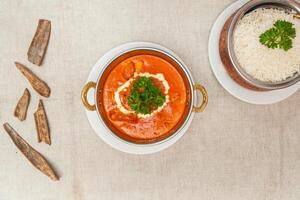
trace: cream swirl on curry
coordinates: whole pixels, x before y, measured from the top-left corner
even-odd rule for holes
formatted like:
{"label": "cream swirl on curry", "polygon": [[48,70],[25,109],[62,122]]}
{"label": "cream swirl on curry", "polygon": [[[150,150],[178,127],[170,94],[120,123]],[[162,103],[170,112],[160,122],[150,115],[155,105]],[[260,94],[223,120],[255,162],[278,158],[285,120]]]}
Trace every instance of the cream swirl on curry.
{"label": "cream swirl on curry", "polygon": [[117,107],[122,113],[127,114],[131,114],[136,113],[134,110],[128,109],[122,104],[120,97],[120,92],[128,90],[133,81],[137,79],[139,77],[146,77],[153,78],[159,80],[163,84],[164,88],[165,102],[164,101],[163,105],[159,106],[154,110],[152,110],[150,114],[137,113],[137,116],[140,118],[146,118],[151,116],[156,113],[160,112],[169,102],[169,95],[168,95],[170,87],[168,83],[165,79],[164,75],[160,73],[156,74],[152,74],[147,72],[143,73],[139,73],[135,72],[133,77],[131,78],[118,88],[117,91],[113,94],[116,96],[114,96],[117,106]]}

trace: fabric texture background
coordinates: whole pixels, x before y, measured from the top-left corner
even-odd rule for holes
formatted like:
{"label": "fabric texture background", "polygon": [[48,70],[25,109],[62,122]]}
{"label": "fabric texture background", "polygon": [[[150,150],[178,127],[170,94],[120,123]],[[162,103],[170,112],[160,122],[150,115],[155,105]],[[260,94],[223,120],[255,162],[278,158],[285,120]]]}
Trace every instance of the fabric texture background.
{"label": "fabric texture background", "polygon": [[[251,105],[240,101],[228,94],[217,82],[210,68],[207,51],[209,32],[214,21],[222,10],[234,0],[155,0],[151,1],[139,0],[50,0],[46,1],[28,0],[1,0],[0,5],[0,89],[0,123],[8,122],[34,147],[43,154],[55,167],[61,177],[60,182],[53,182],[30,165],[13,144],[2,128],[0,130],[0,200],[59,200],[128,199],[132,200],[173,199],[231,200],[300,199],[300,92],[277,104],[264,106]],[[113,47],[129,41],[148,41],[162,44],[177,53],[192,71],[195,80],[203,84],[209,92],[209,105],[203,114],[197,114],[189,130],[180,141],[170,148],[162,152],[145,156],[135,156],[116,151],[102,141],[93,131],[87,120],[80,98],[80,92],[92,67],[101,56]],[[53,92],[48,100],[43,98],[51,129],[52,143],[51,147],[38,143],[33,116],[40,98],[14,66],[14,60],[25,64],[49,84]],[[40,67],[35,66],[27,61],[27,51],[35,31],[39,17],[52,20],[52,33],[44,64]],[[14,107],[27,86],[32,97],[26,122],[19,122],[13,115]]]}

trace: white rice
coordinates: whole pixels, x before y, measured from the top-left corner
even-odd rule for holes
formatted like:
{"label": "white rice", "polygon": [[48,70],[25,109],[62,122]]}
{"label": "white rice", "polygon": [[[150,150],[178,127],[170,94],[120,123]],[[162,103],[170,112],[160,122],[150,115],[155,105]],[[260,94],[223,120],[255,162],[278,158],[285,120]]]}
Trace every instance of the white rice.
{"label": "white rice", "polygon": [[[298,72],[300,72],[300,19],[294,19],[292,14],[290,14],[282,10],[274,9],[267,9],[259,8],[244,16],[238,24],[234,33],[234,50],[239,63],[249,75],[259,80],[267,82],[276,82],[284,80]],[[273,27],[273,24],[278,20],[285,20],[293,23],[296,30],[296,38],[292,39],[293,43],[293,47],[287,51],[280,49],[271,49],[263,45],[259,41],[259,36],[267,30]]]}

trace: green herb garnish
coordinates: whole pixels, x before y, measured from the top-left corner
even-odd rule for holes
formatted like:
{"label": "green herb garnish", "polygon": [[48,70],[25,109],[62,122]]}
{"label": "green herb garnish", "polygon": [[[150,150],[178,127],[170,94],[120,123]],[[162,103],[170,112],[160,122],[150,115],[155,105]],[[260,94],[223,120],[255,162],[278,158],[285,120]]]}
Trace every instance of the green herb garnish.
{"label": "green herb garnish", "polygon": [[152,79],[149,77],[141,77],[139,78],[133,82],[133,87],[130,93],[130,95],[128,99],[128,104],[131,108],[133,110],[138,113],[145,114],[149,114],[154,110],[163,105],[165,101],[165,97],[160,89],[154,85]]}
{"label": "green herb garnish", "polygon": [[273,49],[278,48],[283,49],[286,51],[292,48],[292,41],[296,36],[296,29],[294,28],[292,23],[287,21],[281,20],[277,20],[274,24],[272,28],[266,31],[260,35],[260,43],[268,47]]}

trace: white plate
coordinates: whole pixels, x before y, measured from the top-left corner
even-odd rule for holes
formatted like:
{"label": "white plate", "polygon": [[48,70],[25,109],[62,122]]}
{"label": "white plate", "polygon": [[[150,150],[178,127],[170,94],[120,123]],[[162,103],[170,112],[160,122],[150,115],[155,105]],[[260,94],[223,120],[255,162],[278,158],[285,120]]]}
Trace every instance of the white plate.
{"label": "white plate", "polygon": [[[103,124],[96,111],[90,111],[86,110],[86,114],[89,121],[92,127],[96,133],[103,141],[111,146],[116,149],[126,153],[135,154],[149,154],[158,152],[163,150],[169,147],[179,140],[184,134],[187,130],[193,118],[194,114],[193,112],[186,124],[180,132],[170,137],[170,139],[154,144],[145,144],[141,145],[137,144],[133,144],[125,141],[112,134]],[[164,51],[175,57],[178,60],[183,63],[177,55],[168,49],[160,45],[152,43],[146,42],[133,42],[131,43],[127,43],[114,48],[101,57],[94,66],[88,78],[86,83],[92,81],[96,83],[104,66],[108,63],[114,58],[121,53],[135,48],[142,47],[150,47]],[[95,96],[94,91],[88,93],[88,102],[94,103]]]}
{"label": "white plate", "polygon": [[218,81],[224,88],[226,90],[232,95],[237,98],[245,102],[253,104],[271,104],[279,102],[287,98],[296,92],[300,87],[300,82],[294,85],[284,89],[264,92],[258,92],[244,88],[231,79],[224,67],[220,57],[219,50],[219,40],[220,34],[224,24],[229,17],[238,9],[249,0],[238,0],[225,9],[218,17],[213,26],[210,35],[209,39],[208,48],[209,59],[213,73]]}

